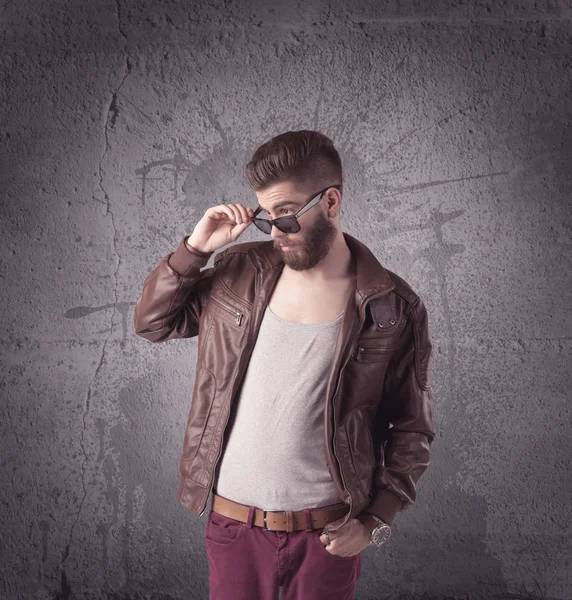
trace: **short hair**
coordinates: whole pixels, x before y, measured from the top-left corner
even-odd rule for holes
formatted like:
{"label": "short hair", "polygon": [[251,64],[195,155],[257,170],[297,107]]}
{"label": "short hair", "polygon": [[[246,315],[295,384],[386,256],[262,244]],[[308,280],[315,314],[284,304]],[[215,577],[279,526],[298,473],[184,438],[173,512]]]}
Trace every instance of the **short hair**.
{"label": "short hair", "polygon": [[300,130],[282,133],[272,138],[257,148],[246,168],[246,177],[251,188],[257,192],[276,184],[288,181],[292,183],[295,189],[303,193],[316,193],[329,186],[343,185],[341,159],[331,139],[321,132],[309,130]]}

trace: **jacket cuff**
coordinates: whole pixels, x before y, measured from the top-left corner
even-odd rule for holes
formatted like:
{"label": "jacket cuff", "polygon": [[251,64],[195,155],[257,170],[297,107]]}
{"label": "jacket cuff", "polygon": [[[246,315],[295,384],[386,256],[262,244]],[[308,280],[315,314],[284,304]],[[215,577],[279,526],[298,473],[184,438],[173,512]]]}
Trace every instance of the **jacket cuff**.
{"label": "jacket cuff", "polygon": [[402,508],[403,504],[400,498],[394,493],[385,488],[378,491],[371,503],[363,512],[366,513],[370,513],[378,517],[391,526],[396,515]]}
{"label": "jacket cuff", "polygon": [[185,236],[183,242],[184,240],[185,245],[192,253],[197,254],[203,256],[209,256],[213,253],[211,252],[206,252],[200,251],[189,243],[189,237]]}
{"label": "jacket cuff", "polygon": [[187,235],[180,242],[177,248],[169,257],[168,262],[170,267],[179,274],[184,276],[188,276],[194,271],[198,271],[206,265],[213,253],[202,253],[188,245],[186,242]]}

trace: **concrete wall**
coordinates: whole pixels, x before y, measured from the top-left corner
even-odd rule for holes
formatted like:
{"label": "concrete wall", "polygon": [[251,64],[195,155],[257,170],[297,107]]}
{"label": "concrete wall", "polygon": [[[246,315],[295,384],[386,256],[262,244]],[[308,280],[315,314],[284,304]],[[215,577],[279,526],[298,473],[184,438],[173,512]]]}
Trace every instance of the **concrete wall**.
{"label": "concrete wall", "polygon": [[[152,345],[133,334],[133,306],[148,272],[189,233],[208,207],[223,202],[256,203],[243,174],[254,148],[271,136],[290,129],[317,129],[334,138],[346,169],[341,224],[417,290],[428,307],[434,350],[431,366],[437,431],[430,467],[421,480],[417,505],[397,517],[393,537],[383,549],[366,549],[356,598],[487,598],[505,592],[552,583],[544,595],[568,600],[572,595],[571,444],[571,158],[571,3],[562,1],[466,2],[258,2],[30,2],[5,1],[0,9],[2,303],[0,597],[7,600],[60,598],[183,599],[209,597],[203,535],[207,517],[194,517],[175,501],[179,459],[194,377],[197,340]],[[268,239],[251,226],[240,241]]]}

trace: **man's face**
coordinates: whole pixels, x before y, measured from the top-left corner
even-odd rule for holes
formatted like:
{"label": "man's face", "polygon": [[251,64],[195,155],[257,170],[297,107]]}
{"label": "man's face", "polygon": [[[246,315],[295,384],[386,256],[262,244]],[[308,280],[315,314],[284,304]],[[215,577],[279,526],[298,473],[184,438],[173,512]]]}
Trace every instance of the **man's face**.
{"label": "man's face", "polygon": [[[324,206],[326,201],[325,197],[297,219],[301,228],[297,233],[287,234],[272,226],[271,236],[274,240],[274,247],[280,251],[285,264],[293,270],[302,271],[313,268],[328,255],[336,237],[338,229],[332,220],[324,213]],[[290,183],[285,182],[271,187],[261,193],[257,193],[259,204],[266,212],[262,212],[261,217],[271,219],[296,214],[311,198],[310,194],[296,192]],[[282,206],[287,201],[295,203]],[[282,248],[287,245],[287,249]]]}

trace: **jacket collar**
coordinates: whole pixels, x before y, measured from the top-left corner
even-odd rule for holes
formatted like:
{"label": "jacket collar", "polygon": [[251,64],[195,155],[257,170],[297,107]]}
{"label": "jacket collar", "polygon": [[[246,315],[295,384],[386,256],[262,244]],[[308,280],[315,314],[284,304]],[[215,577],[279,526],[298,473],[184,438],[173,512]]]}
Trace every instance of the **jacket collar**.
{"label": "jacket collar", "polygon": [[[342,232],[353,258],[356,275],[356,301],[358,305],[366,300],[371,296],[381,294],[396,287],[386,270],[366,245],[346,232]],[[273,239],[256,245],[254,252],[261,260],[259,266],[262,270],[277,268],[281,270],[284,265],[280,251],[275,248]]]}

